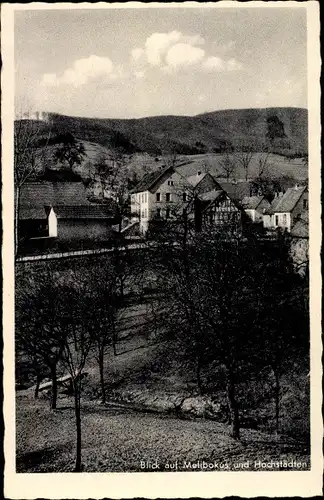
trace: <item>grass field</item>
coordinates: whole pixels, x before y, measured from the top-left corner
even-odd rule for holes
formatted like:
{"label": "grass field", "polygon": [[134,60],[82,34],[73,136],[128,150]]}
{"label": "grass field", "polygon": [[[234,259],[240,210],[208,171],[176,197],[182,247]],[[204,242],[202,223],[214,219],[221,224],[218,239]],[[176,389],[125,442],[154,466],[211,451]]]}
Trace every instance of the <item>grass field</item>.
{"label": "grass field", "polygon": [[[97,365],[93,355],[88,358],[82,403],[83,455],[84,470],[88,472],[123,471],[141,471],[141,461],[159,462],[161,470],[169,470],[165,464],[178,462],[178,470],[199,470],[184,467],[184,462],[204,461],[210,463],[227,464],[228,470],[236,470],[236,464],[242,464],[250,470],[254,470],[256,461],[282,460],[302,462],[305,469],[309,464],[309,453],[305,432],[291,434],[289,426],[296,424],[292,419],[301,413],[300,401],[293,399],[304,392],[286,382],[283,393],[286,399],[282,408],[282,424],[284,432],[279,436],[269,430],[242,428],[240,443],[230,438],[230,426],[226,423],[189,416],[178,418],[169,410],[172,398],[192,395],[194,384],[190,368],[178,367],[179,354],[166,343],[155,344],[150,325],[151,320],[146,304],[137,304],[127,308],[119,324],[119,341],[116,357],[110,348],[106,354],[105,374],[108,402],[105,406],[100,403],[99,377]],[[57,410],[50,410],[48,396],[43,393],[37,401],[33,397],[33,389],[17,392],[16,408],[17,472],[73,472],[75,448],[75,424],[72,398],[60,392]],[[268,400],[263,406],[268,416],[272,402]],[[302,383],[297,375],[295,382]],[[259,390],[256,385],[251,392]],[[249,397],[251,404],[253,398],[251,393]],[[243,385],[240,391],[246,391]],[[296,425],[303,426],[303,421]]]}
{"label": "grass field", "polygon": [[[262,373],[252,382],[239,384],[237,388],[239,398],[242,403],[242,425],[246,417],[253,422],[242,427],[242,442],[238,443],[230,439],[230,426],[225,422],[196,417],[194,413],[180,414],[175,412],[175,401],[198,396],[195,373],[191,364],[183,359],[181,349],[170,341],[157,342],[160,322],[155,322],[153,310],[157,317],[162,311],[152,297],[143,301],[129,302],[120,315],[117,328],[119,340],[115,356],[111,346],[106,352],[104,372],[108,402],[107,407],[100,404],[99,370],[93,352],[87,361],[82,404],[83,440],[83,461],[87,472],[110,471],[139,471],[141,460],[159,460],[163,465],[170,461],[227,461],[233,469],[235,463],[249,460],[252,469],[254,460],[289,458],[308,463],[309,411],[308,386],[309,381],[302,363],[282,377],[281,417],[281,436],[274,434],[274,406],[271,390],[272,381],[267,374],[262,378]],[[17,470],[23,472],[73,471],[74,462],[74,431],[73,399],[60,392],[57,411],[49,410],[49,396],[43,393],[37,401],[33,397],[33,388],[17,391],[16,424],[17,446]],[[226,403],[224,389],[215,380],[215,374],[204,370],[202,377],[207,392],[213,391],[220,404]],[[68,263],[56,262],[57,273],[62,276],[69,273]],[[98,261],[85,259],[83,265],[87,266]],[[27,270],[20,268],[16,283]],[[41,266],[35,266],[36,277],[41,271]],[[146,282],[154,277],[147,275]]]}
{"label": "grass field", "polygon": [[[267,462],[271,459],[276,460],[291,460],[301,462],[305,470],[309,465],[309,457],[305,446],[285,437],[275,440],[262,432],[243,429],[241,442],[234,441],[228,434],[228,426],[215,422],[203,420],[181,420],[163,415],[154,415],[122,408],[117,405],[109,405],[105,407],[84,401],[82,410],[83,440],[83,463],[85,472],[102,472],[141,471],[141,461],[157,462],[160,466],[159,470],[168,470],[165,464],[178,462],[178,470],[202,470],[198,468],[185,468],[184,462],[197,463],[198,460],[226,465],[226,470],[235,470],[235,464],[249,463],[248,469],[253,470],[257,461]],[[73,401],[61,397],[58,410],[50,410],[43,400],[36,401],[28,397],[18,396],[17,401],[17,433],[16,437],[17,461],[16,466],[18,472],[73,472],[75,451]]]}
{"label": "grass field", "polygon": [[[210,153],[195,155],[179,155],[179,160],[185,164],[176,169],[185,177],[196,174],[198,170],[208,169],[210,173],[220,178],[225,178],[220,165],[223,155]],[[301,181],[308,178],[308,167],[304,165],[302,159],[298,159],[289,160],[283,156],[269,154],[268,167],[270,178],[276,178],[287,175]],[[155,157],[145,153],[136,153],[131,158],[128,167],[130,173],[135,172],[139,179],[148,171],[153,171],[159,168],[163,165],[163,157],[159,156],[159,161],[155,161]],[[93,161],[98,153],[105,150],[102,146],[92,143],[84,143],[89,160]],[[249,179],[255,178],[258,174],[257,162],[258,160],[258,153],[254,153],[249,169]],[[236,180],[245,179],[245,171],[238,165],[235,172]],[[86,169],[83,165],[80,170],[83,176],[86,174]]]}

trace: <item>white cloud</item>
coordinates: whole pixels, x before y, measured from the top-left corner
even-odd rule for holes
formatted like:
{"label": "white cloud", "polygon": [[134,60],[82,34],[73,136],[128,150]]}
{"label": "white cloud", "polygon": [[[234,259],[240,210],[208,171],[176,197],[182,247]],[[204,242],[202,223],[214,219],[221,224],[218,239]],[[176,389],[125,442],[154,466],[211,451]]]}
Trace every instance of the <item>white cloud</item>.
{"label": "white cloud", "polygon": [[165,54],[169,48],[171,46],[176,43],[181,39],[182,35],[179,31],[174,31],[167,33],[154,33],[146,39],[145,46],[148,63],[154,66],[160,66],[162,63],[162,58]]}
{"label": "white cloud", "polygon": [[195,47],[187,43],[177,43],[170,48],[167,53],[165,59],[167,65],[173,68],[189,66],[196,64],[202,60],[205,55],[205,51],[199,47]]}
{"label": "white cloud", "polygon": [[101,57],[94,55],[92,55],[87,58],[85,58],[74,61],[72,67],[65,70],[62,75],[58,77],[55,73],[48,73],[43,75],[42,84],[48,86],[56,86],[60,84],[63,84],[75,86],[81,86],[85,84],[90,80],[101,78],[102,79],[115,79],[122,76],[122,67],[115,68],[113,62],[107,57]]}
{"label": "white cloud", "polygon": [[213,56],[209,57],[207,57],[203,62],[203,68],[208,71],[220,70],[224,70],[225,69],[225,65],[223,60],[219,57]]}
{"label": "white cloud", "polygon": [[153,66],[162,66],[164,58],[169,51],[170,48],[175,45],[180,43],[187,44],[191,46],[199,45],[204,44],[204,39],[199,35],[185,35],[178,31],[175,30],[167,33],[154,33],[148,37],[145,43],[145,50],[148,63]]}
{"label": "white cloud", "polygon": [[206,71],[236,71],[242,69],[242,64],[235,59],[233,58],[226,61],[220,57],[212,56],[211,57],[207,57],[203,62],[203,69]]}
{"label": "white cloud", "polygon": [[234,48],[235,42],[231,40],[221,46],[218,51],[218,56],[206,54],[205,50],[199,46],[206,42],[200,35],[187,35],[175,30],[167,33],[154,33],[147,38],[145,44],[144,48],[134,48],[131,52],[133,63],[135,62],[136,71],[141,71],[150,66],[158,68],[165,73],[170,74],[177,70],[180,70],[189,67],[194,67],[199,70],[208,71],[232,71],[241,69],[241,64],[233,58],[226,61],[224,58],[219,56],[220,53]]}

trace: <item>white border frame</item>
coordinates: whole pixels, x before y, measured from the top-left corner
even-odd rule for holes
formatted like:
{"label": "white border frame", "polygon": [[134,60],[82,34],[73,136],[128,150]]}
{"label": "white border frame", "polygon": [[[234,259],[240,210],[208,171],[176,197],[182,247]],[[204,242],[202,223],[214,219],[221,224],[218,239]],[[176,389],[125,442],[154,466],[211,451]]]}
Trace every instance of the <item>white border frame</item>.
{"label": "white border frame", "polygon": [[[122,4],[88,3],[75,4],[63,3],[47,4],[34,2],[29,4],[2,4],[2,29],[1,38],[3,67],[2,72],[2,168],[3,182],[2,198],[3,210],[3,244],[2,253],[3,275],[4,385],[5,457],[5,496],[12,499],[53,498],[131,498],[135,497],[154,498],[222,497],[235,495],[245,497],[254,496],[290,496],[309,497],[322,494],[323,455],[322,450],[323,426],[321,410],[322,399],[321,376],[322,372],[321,357],[322,350],[321,335],[321,264],[320,257],[321,235],[321,211],[320,188],[321,184],[320,123],[320,39],[319,2],[264,2],[254,1],[246,3],[221,1],[223,2],[199,4],[192,2],[172,4],[130,2]],[[13,49],[14,45],[13,26],[14,12],[18,10],[34,10],[114,8],[158,8],[247,8],[251,7],[276,8],[302,8],[307,10],[308,64],[309,157],[310,257],[311,354],[311,471],[294,472],[296,471],[238,472],[119,473],[81,473],[16,474],[15,469],[15,429],[14,316],[14,250],[13,175],[11,168],[13,157],[14,90],[13,85],[14,70]]]}

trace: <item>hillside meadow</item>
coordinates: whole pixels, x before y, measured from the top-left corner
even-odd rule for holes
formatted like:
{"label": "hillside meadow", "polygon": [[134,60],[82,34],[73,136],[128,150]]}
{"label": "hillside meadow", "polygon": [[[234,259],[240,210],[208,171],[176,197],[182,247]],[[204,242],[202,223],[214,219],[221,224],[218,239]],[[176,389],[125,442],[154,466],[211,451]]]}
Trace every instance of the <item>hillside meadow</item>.
{"label": "hillside meadow", "polygon": [[[224,173],[221,166],[224,154],[206,153],[205,154],[189,155],[179,155],[177,169],[181,175],[188,177],[195,174],[199,171],[203,172],[208,171],[217,178],[225,180]],[[305,181],[308,177],[308,166],[303,163],[302,159],[298,158],[289,160],[283,156],[274,154],[270,154],[268,158],[268,176],[273,179],[288,176],[293,178],[297,181]],[[139,179],[147,173],[163,167],[166,162],[166,158],[162,156],[153,156],[147,153],[136,153],[129,157],[127,164],[128,173],[130,177],[135,175]],[[82,178],[86,178],[89,170],[87,163],[96,161],[96,158],[101,154],[109,154],[109,149],[94,143],[84,142],[85,149],[87,156],[80,167],[76,167],[74,171],[79,172]],[[260,153],[254,153],[249,168],[249,179],[252,180],[258,175],[258,160]],[[241,180],[245,179],[245,171],[236,161],[235,180]]]}

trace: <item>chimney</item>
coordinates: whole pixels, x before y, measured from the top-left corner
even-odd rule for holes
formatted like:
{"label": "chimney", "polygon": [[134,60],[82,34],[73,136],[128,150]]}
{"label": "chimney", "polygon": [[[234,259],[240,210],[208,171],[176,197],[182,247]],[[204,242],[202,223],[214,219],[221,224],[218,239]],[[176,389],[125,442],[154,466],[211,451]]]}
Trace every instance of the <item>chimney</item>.
{"label": "chimney", "polygon": [[197,176],[200,176],[202,172],[200,171],[198,171],[197,174]]}
{"label": "chimney", "polygon": [[299,187],[299,185],[297,182],[295,185],[295,189],[296,191]]}

